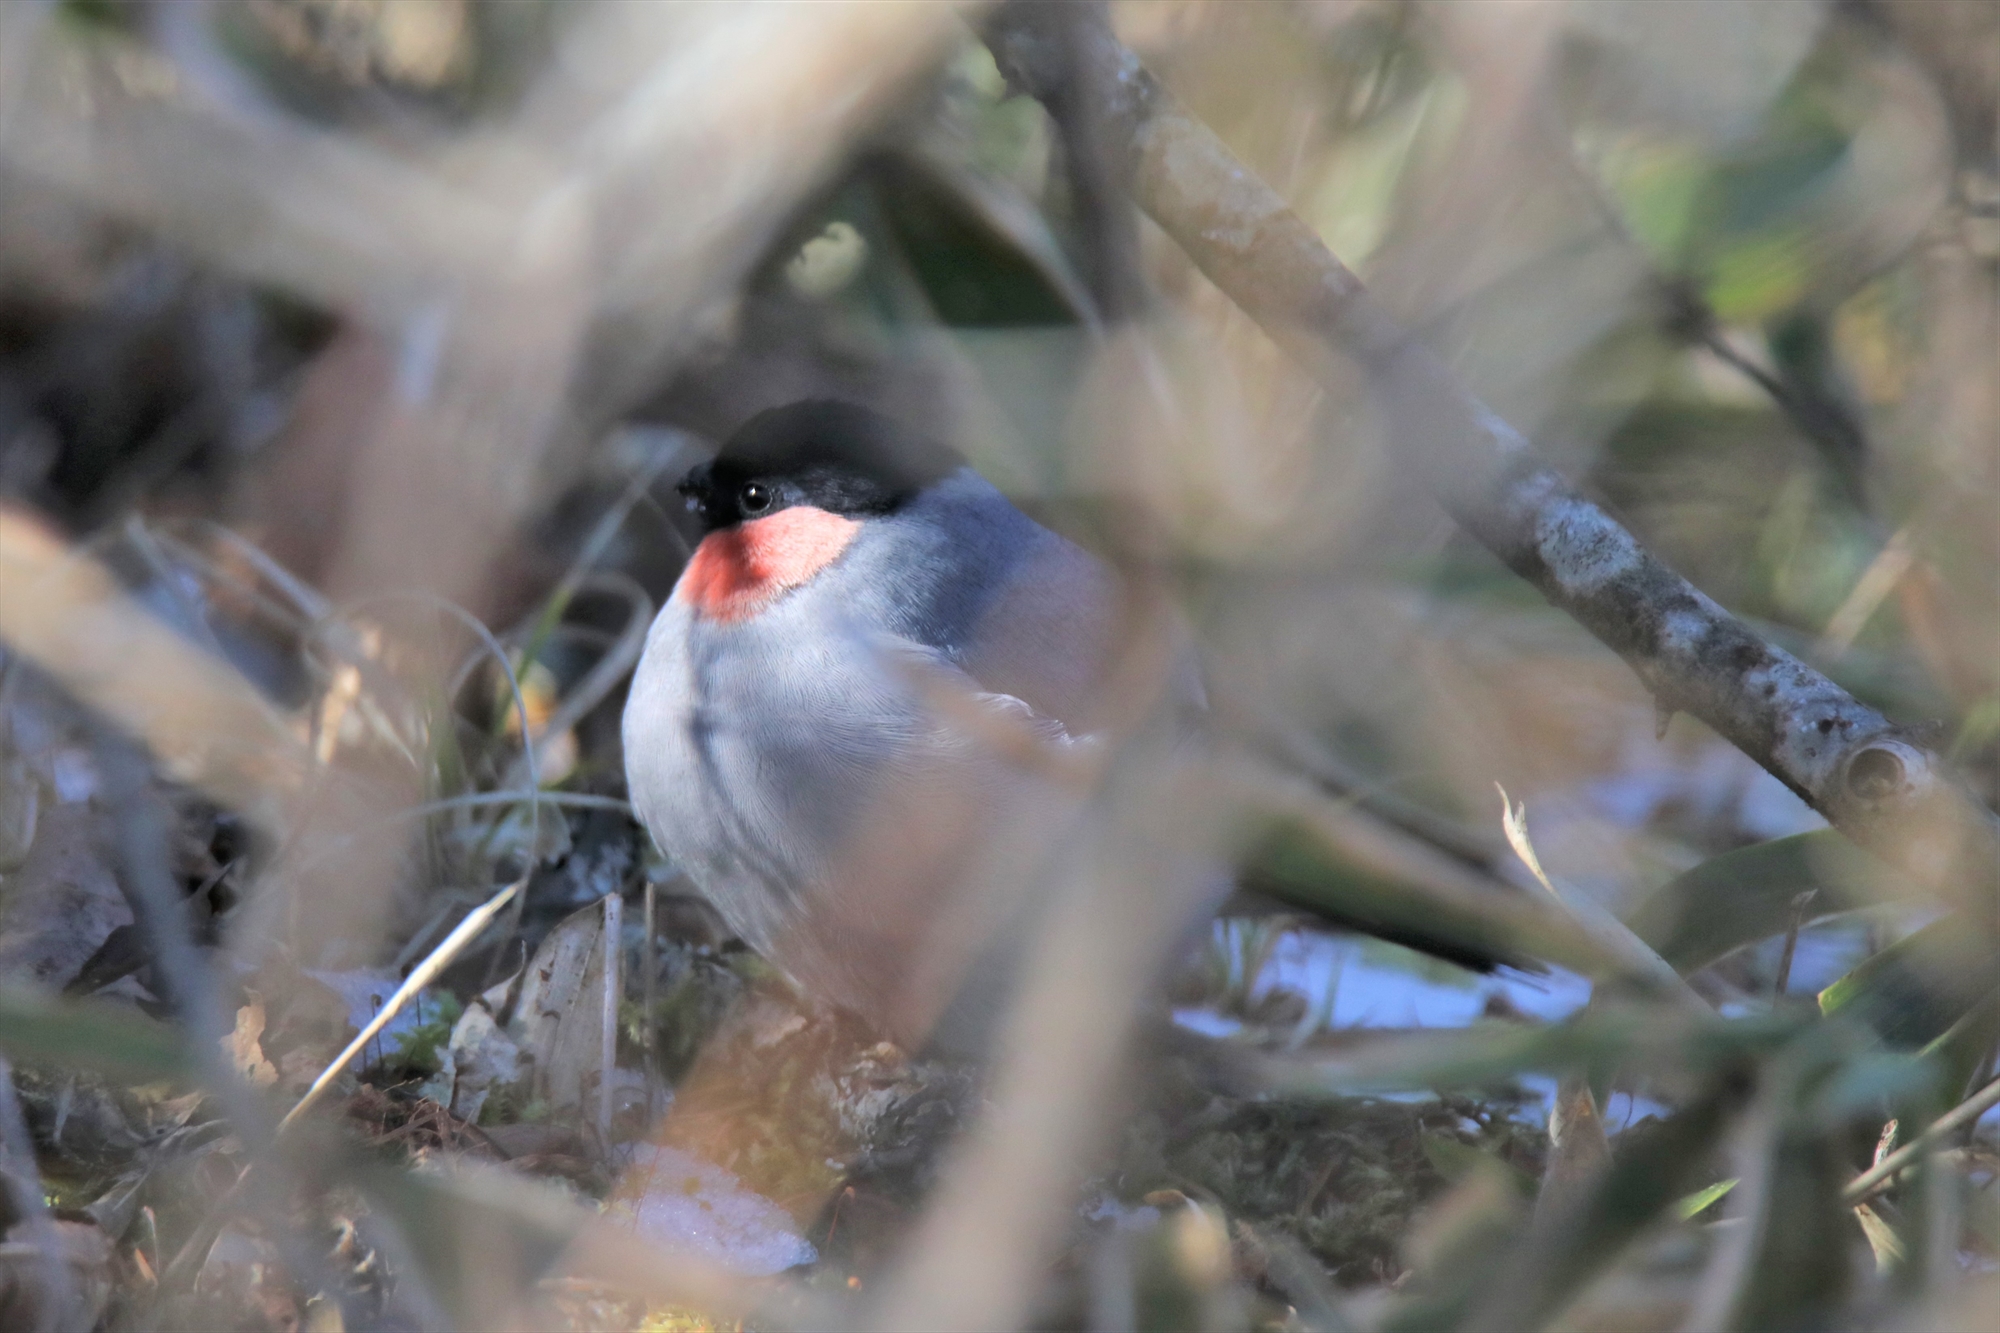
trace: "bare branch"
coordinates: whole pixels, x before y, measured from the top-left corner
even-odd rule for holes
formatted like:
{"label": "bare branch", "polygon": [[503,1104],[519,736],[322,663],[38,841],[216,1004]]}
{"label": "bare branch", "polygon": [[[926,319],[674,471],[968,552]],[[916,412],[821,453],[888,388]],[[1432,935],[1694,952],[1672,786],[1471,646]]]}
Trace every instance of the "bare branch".
{"label": "bare branch", "polygon": [[1628,662],[1664,709],[1691,713],[1730,740],[1857,841],[1983,911],[1990,909],[2000,857],[2000,826],[1945,775],[1940,759],[1819,672],[1766,641],[1646,550],[1622,525],[1534,454],[1524,438],[1466,390],[1430,350],[1393,320],[1285,201],[1176,102],[1102,24],[1079,36],[1057,17],[1062,6],[1019,0],[996,15],[987,37],[1010,83],[1044,101],[1054,97],[1069,61],[1088,60],[1098,72],[1087,86],[1105,91],[1101,122],[1127,157],[1135,199],[1219,287],[1316,376],[1337,385],[1337,357],[1362,364],[1396,446],[1454,518],[1509,566]]}

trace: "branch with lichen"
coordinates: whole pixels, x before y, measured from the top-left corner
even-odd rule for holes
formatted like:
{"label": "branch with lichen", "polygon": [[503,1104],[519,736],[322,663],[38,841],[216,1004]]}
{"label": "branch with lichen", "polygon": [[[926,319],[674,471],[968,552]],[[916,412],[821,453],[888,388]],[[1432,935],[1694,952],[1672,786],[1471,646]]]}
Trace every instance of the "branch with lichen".
{"label": "branch with lichen", "polygon": [[[1166,92],[1104,24],[1063,21],[1061,4],[1016,0],[994,14],[986,39],[1011,85],[1044,101],[1094,93],[1105,142],[1123,154],[1134,198],[1214,283],[1316,377],[1331,384],[1339,361],[1361,365],[1400,458],[1419,471],[1448,512],[1488,549],[1630,664],[1663,712],[1686,711],[1727,738],[1860,844],[1905,869],[1916,881],[1989,919],[2000,879],[2000,822],[1953,781],[1936,754],[1812,667],[1768,642],[1648,551],[1618,521],[1537,455],[1522,436],[1472,395],[1433,352],[1392,318],[1284,200]],[[1077,67],[1092,72],[1073,87],[1065,79]]]}

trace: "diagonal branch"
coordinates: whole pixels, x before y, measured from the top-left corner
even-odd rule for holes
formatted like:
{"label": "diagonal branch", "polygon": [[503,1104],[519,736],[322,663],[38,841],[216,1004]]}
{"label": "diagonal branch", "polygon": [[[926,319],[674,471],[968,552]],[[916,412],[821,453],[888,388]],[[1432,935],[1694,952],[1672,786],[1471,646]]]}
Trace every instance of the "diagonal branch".
{"label": "diagonal branch", "polygon": [[1082,86],[1104,98],[1098,113],[1108,144],[1124,154],[1135,199],[1219,288],[1315,375],[1332,383],[1337,357],[1363,366],[1393,442],[1456,520],[1521,576],[1628,662],[1664,710],[1687,711],[1733,742],[1851,837],[1987,918],[2000,885],[2000,823],[1949,778],[1938,757],[1819,672],[1762,638],[1644,548],[1622,525],[1535,454],[1521,435],[1470,394],[1435,354],[1389,316],[1285,201],[1167,93],[1105,26],[1063,22],[1062,4],[1017,0],[998,11],[986,34],[1008,82],[1043,101],[1074,95],[1063,79],[1079,63],[1094,70]]}

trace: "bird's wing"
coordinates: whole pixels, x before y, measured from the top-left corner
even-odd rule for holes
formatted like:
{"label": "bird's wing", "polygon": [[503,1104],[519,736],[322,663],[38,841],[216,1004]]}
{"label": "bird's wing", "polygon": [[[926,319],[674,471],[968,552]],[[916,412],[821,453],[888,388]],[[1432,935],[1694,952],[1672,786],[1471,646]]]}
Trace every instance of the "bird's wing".
{"label": "bird's wing", "polygon": [[[1000,591],[982,611],[958,662],[984,692],[1017,700],[1033,715],[1056,722],[1073,738],[1096,732],[1123,701],[1109,697],[1109,682],[1134,621],[1116,575],[1100,559],[1058,535],[1041,529],[1041,538],[1013,571]],[[1174,625],[1174,664],[1165,685],[1172,703],[1193,713],[1205,710],[1206,701],[1191,637],[1184,626]]]}
{"label": "bird's wing", "polygon": [[910,683],[933,724],[929,744],[958,749],[968,746],[989,751],[994,758],[1027,758],[1024,748],[1044,747],[1058,754],[1096,745],[1096,738],[1088,733],[1073,731],[1064,721],[1040,710],[1018,694],[994,688],[939,649],[898,636],[883,635],[874,640],[874,650],[891,671]]}

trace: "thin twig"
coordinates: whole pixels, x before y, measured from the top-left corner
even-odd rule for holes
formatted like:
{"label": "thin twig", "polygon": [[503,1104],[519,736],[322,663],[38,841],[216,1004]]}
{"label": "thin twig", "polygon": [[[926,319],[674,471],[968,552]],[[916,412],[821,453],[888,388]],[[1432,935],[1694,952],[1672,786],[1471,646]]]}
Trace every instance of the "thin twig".
{"label": "thin twig", "polygon": [[2000,1104],[2000,1079],[1993,1079],[1973,1095],[1939,1118],[1902,1148],[1880,1159],[1876,1164],[1849,1183],[1842,1192],[1842,1202],[1852,1204],[1862,1202],[1887,1188],[1925,1152],[1940,1139],[1967,1125],[1974,1123],[1987,1111]]}
{"label": "thin twig", "polygon": [[1805,919],[1806,908],[1819,891],[1815,888],[1797,895],[1792,902],[1792,911],[1779,962],[1774,987],[1774,995],[1781,998],[1787,993],[1798,941]]}
{"label": "thin twig", "polygon": [[616,889],[603,898],[601,1047],[597,1115],[599,1145],[609,1148],[614,1108],[614,1088],[620,1003],[622,996],[622,894]]}
{"label": "thin twig", "polygon": [[1104,121],[1111,89],[1093,86],[1106,72],[1089,60],[1087,48],[1093,26],[1104,23],[1105,0],[1072,0],[1049,8],[1052,28],[1063,33],[1055,54],[1065,67],[1047,106],[1060,138],[1082,267],[1099,319],[1108,326],[1135,317],[1143,309],[1145,284],[1138,262],[1138,233],[1130,201],[1124,157],[1116,151],[1114,132]]}
{"label": "thin twig", "polygon": [[657,886],[649,878],[644,885],[642,902],[643,942],[641,954],[643,1015],[641,1033],[647,1088],[649,1120],[653,1112],[653,1099],[660,1077],[654,1014],[657,998],[657,963],[655,942],[657,927]]}
{"label": "thin twig", "polygon": [[1840,488],[1862,514],[1868,513],[1864,471],[1869,451],[1867,434],[1853,412],[1806,384],[1793,382],[1764,368],[1732,344],[1703,304],[1675,321],[1693,329],[1693,339],[1723,363],[1738,371],[1765,393],[1799,432],[1817,447]]}

